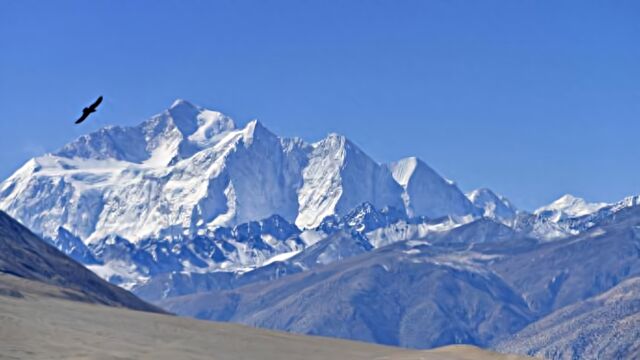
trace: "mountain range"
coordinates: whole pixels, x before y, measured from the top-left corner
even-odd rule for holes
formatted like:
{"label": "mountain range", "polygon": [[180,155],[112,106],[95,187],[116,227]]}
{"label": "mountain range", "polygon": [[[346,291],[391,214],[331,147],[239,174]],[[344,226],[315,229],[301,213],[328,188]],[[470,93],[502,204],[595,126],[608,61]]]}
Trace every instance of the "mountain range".
{"label": "mountain range", "polygon": [[378,207],[392,206],[413,215],[436,217],[451,215],[461,217],[476,213],[476,209],[454,184],[443,179],[423,162],[412,157],[387,166],[378,164],[345,137],[335,134],[311,144],[295,139],[279,138],[254,119],[241,129],[228,117],[218,112],[202,109],[179,99],[170,108],[135,127],[109,127],[80,138],[55,153],[32,159],[0,186],[0,207],[21,220],[30,228],[49,237],[55,237],[61,226],[88,244],[114,234],[135,243],[147,238],[169,238],[200,233],[222,226],[231,226],[261,219],[277,214],[302,229],[317,227],[326,216],[344,214],[363,202],[369,202]]}
{"label": "mountain range", "polygon": [[286,334],[236,325],[199,321],[172,316],[151,305],[145,303],[130,293],[106,282],[32,233],[0,210],[0,311],[2,318],[0,329],[0,356],[13,359],[134,358],[174,359],[178,358],[201,359],[242,359],[315,359],[338,358],[361,359],[381,358],[392,359],[460,359],[472,357],[479,359],[515,359],[520,357],[499,354],[468,346],[456,346],[427,351],[418,351],[331,339]]}
{"label": "mountain range", "polygon": [[[170,311],[202,319],[237,322],[260,327],[422,349],[462,343],[557,359],[579,355],[594,359],[608,354],[632,358],[638,348],[632,337],[619,337],[621,329],[640,328],[639,318],[629,316],[640,297],[633,284],[640,271],[640,197],[632,196],[614,204],[593,203],[568,195],[531,213],[515,207],[509,200],[485,188],[464,194],[453,181],[447,180],[421,160],[413,157],[380,165],[345,137],[334,134],[314,143],[276,136],[255,119],[240,128],[226,115],[178,100],[167,110],[133,127],[109,127],[75,140],[58,151],[32,159],[0,185],[0,208],[98,275]],[[591,317],[599,319],[590,332],[576,337],[568,331]],[[598,346],[602,335],[615,340],[617,353],[609,353]]]}

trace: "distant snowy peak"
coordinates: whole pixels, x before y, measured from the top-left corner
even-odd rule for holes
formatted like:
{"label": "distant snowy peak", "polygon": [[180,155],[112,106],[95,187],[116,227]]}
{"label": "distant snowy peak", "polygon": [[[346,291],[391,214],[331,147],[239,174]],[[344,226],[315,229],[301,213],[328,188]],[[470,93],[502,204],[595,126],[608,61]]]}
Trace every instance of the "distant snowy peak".
{"label": "distant snowy peak", "polygon": [[569,195],[565,195],[549,205],[539,208],[532,214],[524,212],[519,212],[512,226],[516,230],[528,234],[533,237],[545,241],[549,241],[561,239],[583,233],[597,226],[602,226],[615,219],[616,214],[627,209],[640,206],[640,196],[632,196],[611,204],[601,203],[589,203],[582,199]]}
{"label": "distant snowy peak", "polygon": [[623,209],[631,207],[640,206],[640,195],[636,195],[638,196],[631,196],[627,197],[622,200],[611,205],[610,208],[611,212],[617,212]]}
{"label": "distant snowy peak", "polygon": [[556,222],[566,218],[585,216],[586,215],[592,214],[603,208],[608,206],[610,204],[604,203],[589,203],[583,199],[567,194],[548,205],[540,208],[534,211],[534,214],[551,220]]}
{"label": "distant snowy peak", "polygon": [[402,200],[409,216],[426,216],[432,218],[436,218],[449,215],[460,217],[471,215],[479,215],[479,211],[474,206],[453,182],[447,180],[442,177],[421,160],[415,157],[409,157],[393,163],[388,166],[395,180],[403,189]]}
{"label": "distant snowy peak", "polygon": [[508,199],[496,194],[492,190],[485,188],[479,188],[467,194],[468,199],[478,208],[483,210],[483,216],[503,222],[509,222],[517,215],[517,209]]}

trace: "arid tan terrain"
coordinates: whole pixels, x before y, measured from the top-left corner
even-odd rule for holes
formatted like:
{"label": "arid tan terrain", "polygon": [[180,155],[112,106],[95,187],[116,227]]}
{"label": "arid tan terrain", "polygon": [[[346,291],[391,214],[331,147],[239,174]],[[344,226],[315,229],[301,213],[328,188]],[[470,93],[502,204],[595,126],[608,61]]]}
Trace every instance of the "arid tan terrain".
{"label": "arid tan terrain", "polygon": [[1,276],[0,283],[0,359],[240,359],[414,359],[434,360],[475,359],[520,359],[515,356],[498,354],[467,346],[453,346],[430,351],[416,351],[317,337],[294,335],[231,324],[200,321],[172,316],[111,307],[68,300],[73,294],[62,291],[57,287],[9,276]]}

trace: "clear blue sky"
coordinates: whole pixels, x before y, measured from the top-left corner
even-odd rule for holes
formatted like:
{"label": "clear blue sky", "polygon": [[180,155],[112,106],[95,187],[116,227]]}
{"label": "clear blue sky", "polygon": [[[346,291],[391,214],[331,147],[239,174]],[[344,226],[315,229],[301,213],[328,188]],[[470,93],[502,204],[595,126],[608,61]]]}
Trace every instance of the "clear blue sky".
{"label": "clear blue sky", "polygon": [[[80,135],[108,124],[135,124],[169,106],[175,98],[185,98],[197,104],[225,112],[241,123],[256,117],[277,134],[314,141],[333,131],[346,135],[378,161],[385,162],[416,154],[466,191],[483,185],[505,195],[522,208],[534,208],[568,192],[596,201],[614,201],[630,194],[640,194],[640,1],[454,1],[266,1],[0,1],[0,177],[6,177],[30,157],[53,150]],[[106,99],[96,117],[81,126],[73,126],[80,109],[101,93]]]}

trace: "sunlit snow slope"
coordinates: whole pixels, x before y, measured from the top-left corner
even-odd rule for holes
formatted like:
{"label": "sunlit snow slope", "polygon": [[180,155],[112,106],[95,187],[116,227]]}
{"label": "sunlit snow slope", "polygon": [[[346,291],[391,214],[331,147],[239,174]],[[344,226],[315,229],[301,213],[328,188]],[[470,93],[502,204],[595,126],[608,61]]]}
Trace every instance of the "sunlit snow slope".
{"label": "sunlit snow slope", "polygon": [[195,106],[179,99],[169,109],[134,127],[108,127],[81,137],[57,152],[32,159],[0,185],[0,207],[37,233],[55,239],[63,230],[90,244],[110,236],[119,236],[133,242],[148,238],[171,238],[194,235],[202,231],[264,219],[276,214],[301,228],[315,228],[326,217],[334,214],[343,215],[361,203],[368,202],[379,208],[390,206],[406,211],[412,216],[423,215],[434,217],[449,215],[464,217],[478,211],[457,188],[417,159],[404,160],[390,167],[379,164],[343,136],[333,134],[313,144],[277,137],[256,120],[240,128],[224,114]]}

